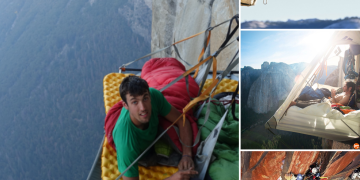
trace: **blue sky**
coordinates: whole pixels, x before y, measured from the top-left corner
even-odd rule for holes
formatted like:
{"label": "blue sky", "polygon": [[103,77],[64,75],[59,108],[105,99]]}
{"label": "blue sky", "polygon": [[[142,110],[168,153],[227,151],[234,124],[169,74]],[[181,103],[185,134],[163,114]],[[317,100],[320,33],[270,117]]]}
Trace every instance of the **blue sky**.
{"label": "blue sky", "polygon": [[[331,37],[334,32],[330,30],[292,31],[277,31],[269,30],[265,31],[261,30],[253,31],[247,31],[241,30],[241,67],[250,66],[256,69],[260,69],[261,65],[264,61],[273,62],[283,62],[289,64],[300,62],[310,62],[316,55],[327,43]],[[327,64],[331,65],[331,62]]]}
{"label": "blue sky", "polygon": [[360,0],[267,0],[269,4],[265,5],[263,4],[263,0],[258,0],[255,6],[249,7],[241,6],[241,22],[253,20],[264,21],[268,20],[273,21],[286,21],[289,19],[293,20],[318,18],[319,19],[329,19],[333,20],[341,18],[357,16],[360,17],[360,13],[359,9],[360,5]]}

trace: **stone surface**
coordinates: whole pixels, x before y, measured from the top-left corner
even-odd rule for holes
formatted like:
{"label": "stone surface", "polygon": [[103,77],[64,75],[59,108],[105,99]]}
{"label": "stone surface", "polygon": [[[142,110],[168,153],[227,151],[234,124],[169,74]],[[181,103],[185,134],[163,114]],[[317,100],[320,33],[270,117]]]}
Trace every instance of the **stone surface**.
{"label": "stone surface", "polygon": [[338,83],[338,73],[339,73],[338,69],[337,69],[333,71],[326,79],[324,84],[327,85],[334,86],[332,87],[337,87]]}
{"label": "stone surface", "polygon": [[350,163],[351,164],[354,159],[360,155],[360,152],[358,151],[351,151],[353,152],[348,152],[344,155],[342,157],[336,158],[336,160],[332,162],[332,163],[328,165],[323,175],[325,177],[329,176],[333,176],[337,174],[347,167]]}
{"label": "stone surface", "polygon": [[252,172],[252,179],[265,179],[274,180],[278,179],[279,176],[280,178],[282,167],[282,163],[285,158],[286,152],[280,151],[271,151],[273,152],[268,152],[266,155],[259,164]]}
{"label": "stone surface", "polygon": [[289,64],[292,69],[296,75],[297,75],[301,74],[303,70],[307,67],[308,63],[300,62],[301,63],[297,63]]}
{"label": "stone surface", "polygon": [[344,20],[337,23],[332,24],[324,28],[325,29],[359,29],[360,27],[360,19],[350,19],[348,20]]}
{"label": "stone surface", "polygon": [[264,64],[261,65],[261,70],[266,70],[270,64],[268,64],[270,63],[266,61],[262,63]]}
{"label": "stone surface", "polygon": [[287,96],[291,90],[294,85],[295,74],[289,65],[282,63],[276,63],[272,62],[267,69],[262,70],[262,72],[260,76],[251,86],[247,103],[247,106],[252,108],[256,113],[265,113],[271,110],[276,110],[279,106],[279,100],[284,100]]}
{"label": "stone surface", "polygon": [[145,39],[146,43],[149,43],[151,40],[151,29],[147,28],[151,26],[151,13],[152,15],[151,8],[148,7],[151,5],[151,1],[145,0],[128,0],[129,6],[125,6],[118,8],[118,11],[120,15],[126,19],[132,31],[141,36]]}
{"label": "stone surface", "polygon": [[300,173],[304,175],[311,165],[316,162],[321,165],[320,171],[323,177],[328,177],[329,180],[338,179],[346,179],[356,168],[360,167],[360,151],[345,152],[339,151],[297,151],[293,152],[289,151],[285,152],[281,151],[273,151],[269,152],[265,151],[264,152],[260,151],[247,152],[243,151],[242,154],[242,170],[240,179],[249,180],[267,179],[272,180],[277,180],[281,174],[284,180],[285,174],[291,172],[296,175]]}
{"label": "stone surface", "polygon": [[[151,35],[152,39],[151,44],[151,50],[154,51],[170,45],[173,43],[205,30],[210,26],[214,25],[231,18],[232,17],[239,12],[238,1],[232,0],[161,0],[152,2],[153,15],[152,24],[152,31]],[[189,40],[176,45],[182,58],[186,61],[193,65],[197,64],[198,57],[204,45],[205,34],[202,34]],[[205,53],[204,58],[215,52],[222,43],[227,33],[228,23],[227,23],[213,30],[210,42],[210,48]],[[239,47],[237,41],[221,52],[217,58],[218,62],[218,70],[224,70],[235,54]],[[154,55],[151,57],[172,57],[179,58],[172,47]],[[239,33],[237,32],[234,38],[237,37]],[[237,70],[238,66],[233,69]],[[183,63],[188,68],[190,67]]]}
{"label": "stone surface", "polygon": [[246,66],[243,68],[241,68],[241,101],[245,106],[246,104],[251,86],[255,81],[261,74],[261,70],[257,69],[254,69],[250,67],[246,67]]}
{"label": "stone surface", "polygon": [[320,152],[318,151],[297,151],[296,153],[295,151],[292,157],[292,161],[288,170],[287,173],[289,173],[291,172],[295,174],[305,174],[308,169],[310,166],[310,165],[314,163],[318,157]]}
{"label": "stone surface", "polygon": [[251,153],[251,157],[249,167],[249,169],[253,168],[258,162],[263,154],[265,152],[263,151],[255,151]]}

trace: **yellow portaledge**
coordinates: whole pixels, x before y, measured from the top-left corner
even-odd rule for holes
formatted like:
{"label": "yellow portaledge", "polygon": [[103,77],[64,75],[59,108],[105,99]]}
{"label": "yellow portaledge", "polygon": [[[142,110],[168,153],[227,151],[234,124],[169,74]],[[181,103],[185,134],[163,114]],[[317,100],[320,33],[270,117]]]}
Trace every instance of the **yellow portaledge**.
{"label": "yellow portaledge", "polygon": [[[213,94],[214,95],[224,92],[233,92],[235,91],[237,86],[238,86],[238,81],[229,79],[223,79],[219,84],[215,90]],[[206,90],[212,83],[212,79],[207,79],[205,83],[203,89],[202,87],[202,92]],[[208,95],[210,94],[205,94]]]}
{"label": "yellow portaledge", "polygon": [[[119,92],[119,87],[123,79],[124,78],[130,75],[130,74],[112,73],[105,76],[103,81],[104,93],[104,102],[106,114],[109,111],[111,107],[121,100]],[[104,180],[114,180],[121,174],[118,170],[117,163],[117,158],[115,150],[107,143],[107,138],[105,137],[102,150],[101,161],[101,171],[102,169],[101,178]],[[143,167],[139,165],[139,176],[140,180],[161,180],[166,178],[178,171],[178,168],[165,166],[152,166],[148,168]],[[217,94],[223,92],[235,92],[238,81],[226,79],[223,79],[218,86],[214,93]],[[203,90],[204,90],[211,85],[212,81],[211,79],[206,81]]]}

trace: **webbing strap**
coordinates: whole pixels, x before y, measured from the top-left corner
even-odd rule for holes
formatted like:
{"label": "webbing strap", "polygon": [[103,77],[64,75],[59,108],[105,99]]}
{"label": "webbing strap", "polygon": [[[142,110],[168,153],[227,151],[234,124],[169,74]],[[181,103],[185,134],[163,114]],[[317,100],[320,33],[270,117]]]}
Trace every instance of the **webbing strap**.
{"label": "webbing strap", "polygon": [[[223,43],[220,47],[221,48],[225,46],[236,32],[237,31],[239,26],[238,19],[239,18],[238,14],[236,15],[235,16],[231,18],[229,25],[228,30],[225,41]],[[232,23],[235,18],[237,25],[234,29],[233,29],[231,33],[230,34]]]}
{"label": "webbing strap", "polygon": [[200,87],[198,93],[199,96],[200,94],[202,89],[206,81],[207,77],[208,76],[211,65],[211,62],[209,62],[208,64],[207,62],[207,67],[206,68],[201,81],[200,82]]}
{"label": "webbing strap", "polygon": [[206,32],[207,30],[200,32],[194,35],[188,37],[179,41],[176,42],[172,45],[174,45],[187,40],[197,36],[201,34]]}
{"label": "webbing strap", "polygon": [[221,131],[224,122],[227,116],[228,111],[228,108],[220,120],[210,133],[206,139],[202,142],[200,149],[196,155],[197,158],[195,159],[196,167],[198,171],[198,179],[202,180],[203,179],[204,179],[210,162],[213,151]]}
{"label": "webbing strap", "polygon": [[180,54],[176,46],[177,45],[173,45],[174,49],[176,53],[180,59],[182,61],[186,64],[191,67],[192,65],[187,62],[181,58],[183,57],[180,56]]}
{"label": "webbing strap", "polygon": [[164,48],[158,50],[146,55],[135,60],[122,65],[120,68],[125,67],[137,61],[150,56],[157,53],[162,51],[172,46],[171,44],[170,46],[168,46]]}
{"label": "webbing strap", "polygon": [[193,98],[192,96],[191,98],[191,95],[189,91],[189,82],[188,81],[189,75],[185,77],[186,87],[187,92],[190,98],[191,101]]}
{"label": "webbing strap", "polygon": [[[238,65],[239,61],[239,58],[235,58],[237,59],[229,65],[225,71],[223,71],[223,72],[220,76],[220,81],[218,81],[218,84],[214,87],[218,87],[217,86],[220,82],[226,75],[230,73],[231,70],[237,65]],[[213,97],[213,95],[210,96]]]}
{"label": "webbing strap", "polygon": [[360,135],[357,133],[349,126],[341,119],[340,120],[351,130],[359,137],[360,137]]}
{"label": "webbing strap", "polygon": [[232,96],[232,100],[231,105],[232,103],[231,107],[232,105],[232,113],[233,119],[239,121],[239,120],[235,115],[235,106],[236,108],[235,104],[235,100],[236,94],[239,90],[239,82],[237,86],[237,87],[233,95]]}
{"label": "webbing strap", "polygon": [[[211,31],[208,31],[208,36],[206,40],[206,42],[198,58],[198,64],[201,60],[202,62],[202,59],[206,49],[207,48],[210,41],[211,33]],[[200,68],[197,68],[195,73],[193,77],[194,78],[196,78]]]}

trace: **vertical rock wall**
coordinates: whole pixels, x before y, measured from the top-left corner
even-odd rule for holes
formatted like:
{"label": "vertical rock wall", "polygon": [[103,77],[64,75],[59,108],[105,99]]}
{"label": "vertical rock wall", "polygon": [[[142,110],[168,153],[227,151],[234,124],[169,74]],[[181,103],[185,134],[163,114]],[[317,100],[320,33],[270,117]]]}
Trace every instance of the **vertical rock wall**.
{"label": "vertical rock wall", "polygon": [[360,167],[360,152],[345,152],[337,151],[339,152],[329,151],[324,152],[300,151],[291,152],[273,151],[269,152],[257,151],[243,151],[241,154],[241,162],[242,166],[240,179],[249,180],[256,180],[260,179],[277,180],[281,175],[284,180],[286,174],[291,172],[296,175],[299,174],[305,175],[308,171],[311,164],[315,163],[321,165],[320,172],[322,177],[326,177],[330,180],[345,179],[356,169]]}
{"label": "vertical rock wall", "polygon": [[262,72],[260,76],[251,86],[247,103],[247,106],[252,108],[256,113],[266,113],[271,110],[276,110],[279,106],[279,100],[283,100],[285,99],[295,83],[294,81],[295,77],[295,73],[293,71],[290,66],[284,63],[276,63],[272,62],[269,66],[262,66]]}
{"label": "vertical rock wall", "polygon": [[[170,45],[175,42],[205,30],[209,27],[229,19],[239,13],[239,6],[238,1],[234,0],[158,0],[152,2],[153,17],[152,22],[152,33],[151,50],[154,51]],[[178,44],[177,47],[182,58],[186,61],[193,65],[197,64],[197,59],[203,47],[205,34],[199,36]],[[210,51],[207,51],[204,56],[206,57],[215,52],[225,39],[228,27],[228,23],[213,30],[210,42]],[[224,70],[235,54],[239,47],[238,42],[234,42],[233,44],[219,54],[218,59],[218,70]],[[173,48],[156,54],[152,57],[174,57],[178,58]],[[232,39],[238,38],[239,33],[237,32]],[[232,28],[237,24],[234,20]],[[238,66],[233,69],[238,70]]]}

